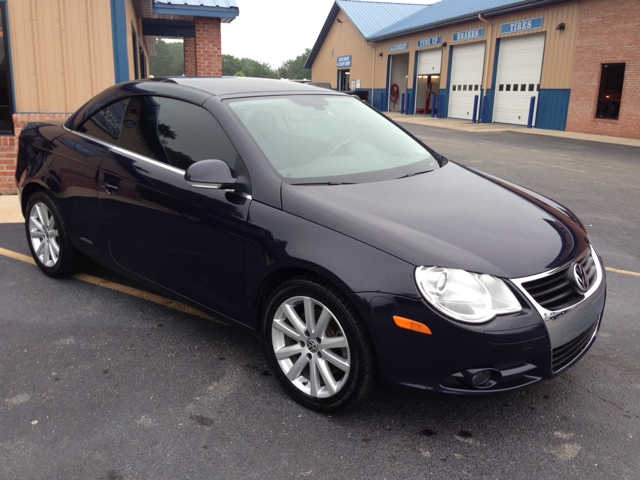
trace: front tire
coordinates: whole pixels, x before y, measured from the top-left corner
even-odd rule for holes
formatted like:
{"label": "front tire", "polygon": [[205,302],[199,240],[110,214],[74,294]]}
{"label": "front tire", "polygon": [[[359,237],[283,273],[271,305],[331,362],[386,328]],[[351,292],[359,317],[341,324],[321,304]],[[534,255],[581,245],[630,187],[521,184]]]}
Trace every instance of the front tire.
{"label": "front tire", "polygon": [[47,193],[41,191],[35,193],[29,198],[26,210],[25,227],[30,251],[38,267],[47,275],[51,277],[62,277],[80,270],[85,262],[85,258],[71,243],[66,227],[59,210],[53,200]]}
{"label": "front tire", "polygon": [[285,282],[269,297],[263,319],[264,344],[267,357],[273,372],[289,395],[305,407],[321,412],[331,412],[363,400],[373,392],[376,382],[375,359],[369,336],[355,309],[344,295],[327,282],[311,276],[304,276]]}

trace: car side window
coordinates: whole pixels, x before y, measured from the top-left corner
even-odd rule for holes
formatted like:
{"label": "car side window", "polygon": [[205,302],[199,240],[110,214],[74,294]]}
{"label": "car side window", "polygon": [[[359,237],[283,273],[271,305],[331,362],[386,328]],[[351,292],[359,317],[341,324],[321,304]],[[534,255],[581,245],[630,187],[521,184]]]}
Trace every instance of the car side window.
{"label": "car side window", "polygon": [[82,124],[77,130],[78,131],[86,134],[108,143],[113,144],[117,144],[119,139],[122,124],[126,109],[129,102],[128,98],[111,104],[99,111]]}
{"label": "car side window", "polygon": [[170,98],[151,96],[137,96],[131,98],[124,119],[119,142],[120,147],[181,169],[186,170],[191,164],[204,159],[219,159],[225,161],[233,172],[236,165],[237,152],[222,128],[212,115],[205,109],[189,103]]}

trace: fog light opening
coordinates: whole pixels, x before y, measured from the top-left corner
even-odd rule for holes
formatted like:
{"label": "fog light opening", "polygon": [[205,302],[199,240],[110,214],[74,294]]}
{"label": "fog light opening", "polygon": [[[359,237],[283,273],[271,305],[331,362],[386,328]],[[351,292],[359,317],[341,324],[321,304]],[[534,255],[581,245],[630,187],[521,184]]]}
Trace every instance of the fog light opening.
{"label": "fog light opening", "polygon": [[474,387],[478,388],[487,387],[490,382],[492,378],[493,370],[481,370],[473,375],[471,380]]}

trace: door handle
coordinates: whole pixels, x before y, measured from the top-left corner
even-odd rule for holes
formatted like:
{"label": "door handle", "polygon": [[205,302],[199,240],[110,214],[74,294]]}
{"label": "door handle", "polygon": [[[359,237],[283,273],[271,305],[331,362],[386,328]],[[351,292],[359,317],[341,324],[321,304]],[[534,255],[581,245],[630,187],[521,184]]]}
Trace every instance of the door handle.
{"label": "door handle", "polygon": [[111,195],[119,190],[119,187],[116,185],[112,184],[108,182],[102,182],[102,186],[103,186],[105,190],[108,195]]}

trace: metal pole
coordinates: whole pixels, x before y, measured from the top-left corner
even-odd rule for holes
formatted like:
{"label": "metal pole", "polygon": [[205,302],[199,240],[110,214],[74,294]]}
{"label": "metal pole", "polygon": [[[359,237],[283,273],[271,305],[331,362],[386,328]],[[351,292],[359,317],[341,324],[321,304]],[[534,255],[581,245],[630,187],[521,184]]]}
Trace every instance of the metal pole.
{"label": "metal pole", "polygon": [[486,112],[487,100],[487,96],[486,94],[483,98],[482,112],[481,115],[481,122],[484,123],[486,122]]}
{"label": "metal pole", "polygon": [[401,99],[401,112],[399,113],[404,114],[405,112],[405,93],[403,93]]}
{"label": "metal pole", "polygon": [[533,120],[533,116],[535,104],[535,101],[536,97],[532,96],[530,101],[530,105],[529,112],[527,128],[532,128]]}
{"label": "metal pole", "polygon": [[435,117],[436,101],[436,94],[434,93],[432,93],[431,112],[431,116],[432,118]]}
{"label": "metal pole", "polygon": [[480,96],[476,95],[474,97],[474,102],[472,119],[472,123],[476,123],[477,117],[477,109],[478,105],[479,97]]}

